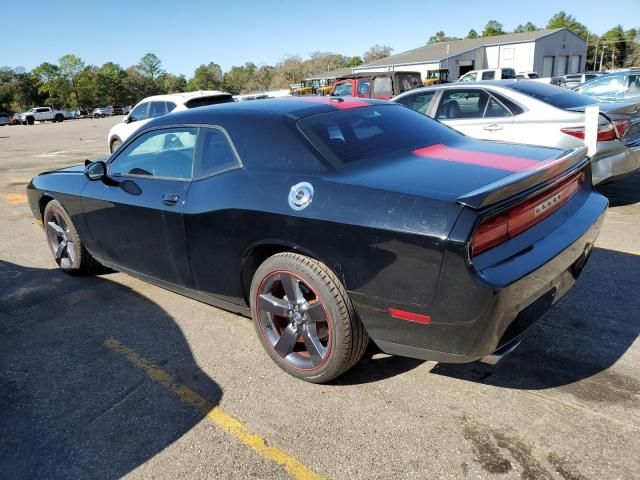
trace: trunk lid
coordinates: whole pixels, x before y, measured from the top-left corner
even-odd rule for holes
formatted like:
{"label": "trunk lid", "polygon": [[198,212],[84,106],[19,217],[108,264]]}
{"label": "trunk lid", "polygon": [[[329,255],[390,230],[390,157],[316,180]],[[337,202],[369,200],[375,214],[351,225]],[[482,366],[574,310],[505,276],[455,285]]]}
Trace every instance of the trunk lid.
{"label": "trunk lid", "polygon": [[585,147],[568,150],[476,140],[465,137],[462,141],[448,145],[438,144],[416,149],[403,155],[384,158],[364,168],[345,169],[340,177],[342,182],[385,189],[409,194],[425,196],[444,201],[456,202],[474,209],[480,209],[546,184],[564,172],[582,167],[588,163]]}

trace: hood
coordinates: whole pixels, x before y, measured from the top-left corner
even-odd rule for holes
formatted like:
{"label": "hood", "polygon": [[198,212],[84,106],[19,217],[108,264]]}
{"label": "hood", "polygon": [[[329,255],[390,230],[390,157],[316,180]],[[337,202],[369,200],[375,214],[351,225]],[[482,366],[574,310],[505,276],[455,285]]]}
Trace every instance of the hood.
{"label": "hood", "polygon": [[423,196],[449,202],[457,202],[475,208],[482,208],[534,187],[556,176],[585,158],[584,148],[565,151],[559,149],[475,140],[465,137],[462,141],[448,145],[430,145],[370,164],[365,167],[344,170],[340,178],[342,182],[414,195]]}

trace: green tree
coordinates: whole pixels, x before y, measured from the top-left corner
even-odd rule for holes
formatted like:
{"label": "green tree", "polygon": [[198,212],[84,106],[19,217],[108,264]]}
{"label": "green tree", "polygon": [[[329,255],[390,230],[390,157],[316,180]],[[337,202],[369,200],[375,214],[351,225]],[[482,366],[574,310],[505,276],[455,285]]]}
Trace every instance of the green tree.
{"label": "green tree", "polygon": [[468,39],[475,39],[479,37],[478,33],[474,30],[476,29],[470,29],[470,30],[465,38]]}
{"label": "green tree", "polygon": [[222,88],[223,76],[222,68],[217,64],[213,62],[200,65],[194,72],[194,76],[188,81],[187,88],[188,91],[204,90],[219,90]]}
{"label": "green tree", "polygon": [[257,69],[256,65],[251,62],[247,62],[242,66],[233,66],[229,72],[225,73],[223,80],[223,86],[224,90],[230,93],[235,94],[245,93],[247,90],[247,86],[251,81],[254,74]]}
{"label": "green tree", "polygon": [[137,65],[140,75],[153,81],[154,81],[164,72],[161,61],[155,54],[151,53],[147,53],[142,57],[140,61]]}
{"label": "green tree", "polygon": [[514,33],[516,33],[531,32],[539,30],[537,26],[531,22],[528,22],[524,25],[520,24],[514,29]]}
{"label": "green tree", "polygon": [[633,28],[625,31],[625,36],[627,40],[627,55],[625,59],[625,66],[629,67],[640,66],[640,32],[637,28]]}
{"label": "green tree", "polygon": [[623,66],[628,53],[627,48],[627,42],[624,30],[620,24],[605,33],[600,37],[600,46],[605,48],[604,61],[610,68],[614,68]]}
{"label": "green tree", "polygon": [[359,56],[351,56],[353,57],[348,57],[345,62],[345,66],[348,67],[355,67],[360,65],[363,64],[363,59]]}
{"label": "green tree", "polygon": [[445,35],[444,31],[438,31],[432,36],[428,39],[427,43],[429,44],[443,42],[451,41],[456,40],[460,40],[460,39],[456,37],[452,37]]}
{"label": "green tree", "polygon": [[126,101],[127,73],[123,70],[121,66],[112,62],[107,62],[97,69],[93,75],[87,72],[87,78],[92,77],[92,82],[94,86],[96,102],[103,105],[125,103]]}
{"label": "green tree", "polygon": [[0,67],[0,111],[9,111],[15,95],[15,91],[13,82],[14,76],[14,72],[11,68],[7,67]]}
{"label": "green tree", "polygon": [[382,58],[388,57],[392,53],[393,49],[389,46],[376,44],[363,53],[362,60],[366,64]]}
{"label": "green tree", "polygon": [[311,76],[326,73],[333,70],[346,66],[347,59],[342,55],[334,53],[317,51],[311,53],[309,59],[303,62],[306,76]]}
{"label": "green tree", "polygon": [[68,86],[66,82],[62,77],[58,66],[47,62],[44,62],[32,70],[31,74],[38,84],[38,89],[39,93],[47,94],[47,99],[43,102],[51,107],[62,106],[68,92]]}
{"label": "green tree", "polygon": [[160,92],[164,94],[184,92],[187,88],[187,81],[184,75],[177,75],[165,72],[159,76],[158,81],[158,85]]}
{"label": "green tree", "polygon": [[245,85],[244,90],[249,93],[257,92],[261,92],[269,90],[275,73],[275,67],[267,65],[264,65],[257,69],[248,83]]}
{"label": "green tree", "polygon": [[575,33],[584,39],[587,39],[589,33],[586,26],[577,21],[572,15],[568,14],[564,11],[560,11],[551,17],[546,26],[547,29],[566,28]]}
{"label": "green tree", "polygon": [[502,35],[506,32],[503,31],[503,25],[499,22],[495,20],[489,20],[485,26],[482,35],[483,37],[492,36]]}
{"label": "green tree", "polygon": [[84,62],[78,57],[72,54],[66,54],[59,59],[59,73],[61,80],[67,83],[69,89],[74,96],[76,105],[80,105],[78,82],[81,74],[85,67]]}

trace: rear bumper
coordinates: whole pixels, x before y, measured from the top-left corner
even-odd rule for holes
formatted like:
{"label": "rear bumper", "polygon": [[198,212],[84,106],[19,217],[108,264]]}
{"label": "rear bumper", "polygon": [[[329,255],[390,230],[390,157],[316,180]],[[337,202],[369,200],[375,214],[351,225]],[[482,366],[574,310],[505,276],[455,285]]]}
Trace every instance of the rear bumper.
{"label": "rear bumper", "polygon": [[[363,298],[355,295],[354,304],[373,341],[386,353],[450,363],[463,363],[479,360],[519,337],[542,317],[574,284],[588,259],[603,222],[608,200],[594,193],[563,229],[559,229],[536,244],[528,251],[480,272],[481,281],[468,282],[469,274],[462,276],[461,266],[456,267],[455,262],[463,260],[455,258],[444,262],[440,288],[447,292],[436,295],[433,306],[392,305],[380,299]],[[390,318],[387,308],[403,308],[432,316],[432,322],[425,325]],[[570,245],[546,261],[540,262],[541,256],[548,254],[550,245]],[[567,241],[568,232],[574,232],[573,241]],[[532,271],[527,268],[534,263],[541,266]],[[514,279],[514,272],[529,272]],[[588,225],[587,229],[578,230],[576,239],[575,232],[581,225]]]}
{"label": "rear bumper", "polygon": [[622,146],[618,151],[612,152],[607,152],[607,154],[601,156],[597,154],[592,161],[592,173],[593,185],[614,181],[640,170],[640,144],[633,146]]}

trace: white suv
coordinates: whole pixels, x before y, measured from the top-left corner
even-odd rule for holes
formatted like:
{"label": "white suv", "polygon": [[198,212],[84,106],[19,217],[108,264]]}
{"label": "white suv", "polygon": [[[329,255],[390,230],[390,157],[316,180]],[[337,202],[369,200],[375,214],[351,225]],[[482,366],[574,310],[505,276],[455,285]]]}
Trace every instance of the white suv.
{"label": "white suv", "polygon": [[515,79],[517,74],[513,68],[499,68],[495,69],[473,70],[468,72],[458,79],[458,82],[468,82],[488,80]]}
{"label": "white suv", "polygon": [[219,91],[198,91],[194,92],[179,93],[147,97],[137,104],[123,120],[123,122],[115,125],[109,131],[107,140],[110,152],[114,152],[128,137],[146,123],[153,118],[167,114],[173,111],[179,111],[197,107],[222,103],[233,102],[233,98],[231,94]]}

